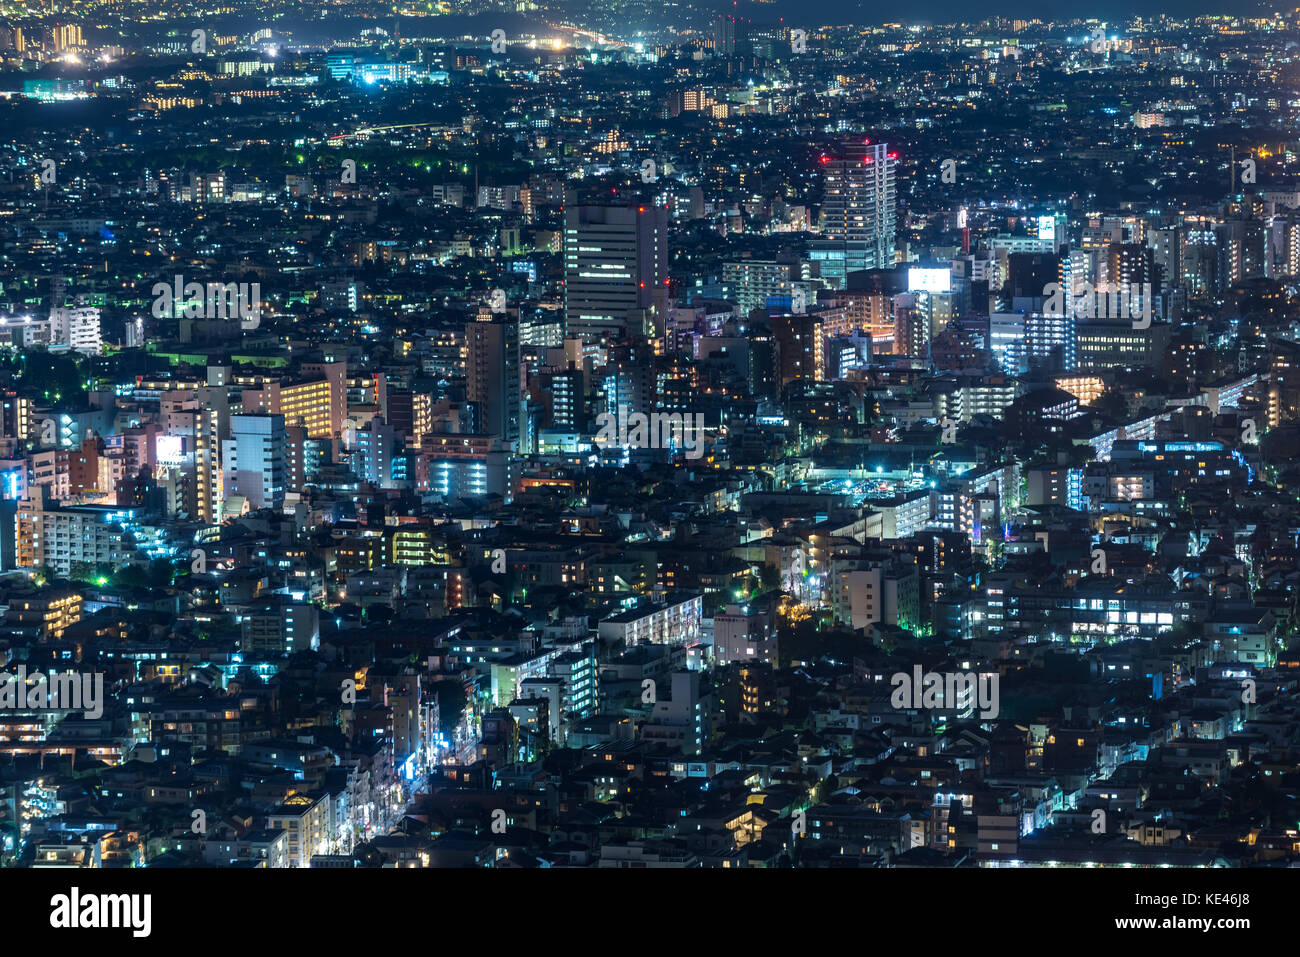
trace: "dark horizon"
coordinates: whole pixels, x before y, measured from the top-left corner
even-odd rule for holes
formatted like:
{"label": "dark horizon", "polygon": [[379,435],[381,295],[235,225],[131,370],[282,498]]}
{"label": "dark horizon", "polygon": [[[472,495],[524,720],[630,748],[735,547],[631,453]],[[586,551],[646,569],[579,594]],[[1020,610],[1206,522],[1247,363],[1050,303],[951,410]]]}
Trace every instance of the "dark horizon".
{"label": "dark horizon", "polygon": [[1281,6],[1262,0],[1179,0],[1173,4],[1159,0],[1136,0],[1130,3],[1111,0],[1107,2],[1080,4],[1064,0],[996,0],[990,3],[974,4],[957,0],[924,0],[892,5],[892,10],[882,10],[882,4],[858,0],[777,0],[772,4],[717,3],[711,7],[722,13],[728,9],[745,10],[745,15],[761,21],[769,11],[787,19],[804,18],[820,22],[841,24],[899,22],[906,24],[939,24],[968,23],[992,17],[1051,20],[1114,19],[1126,20],[1136,16],[1153,16],[1164,14],[1174,17],[1217,15],[1231,16],[1258,15],[1295,9],[1295,5]]}

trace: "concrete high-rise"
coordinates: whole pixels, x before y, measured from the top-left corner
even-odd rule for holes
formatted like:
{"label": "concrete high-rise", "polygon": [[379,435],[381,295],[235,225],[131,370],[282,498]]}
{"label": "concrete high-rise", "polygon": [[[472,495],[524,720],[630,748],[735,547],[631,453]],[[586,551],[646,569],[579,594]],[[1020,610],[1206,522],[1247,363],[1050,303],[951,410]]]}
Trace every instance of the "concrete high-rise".
{"label": "concrete high-rise", "polygon": [[519,451],[524,408],[523,373],[519,343],[517,315],[506,313],[485,316],[466,325],[466,387],[468,400],[475,404],[478,416],[478,433],[500,439],[509,444],[512,451]]}
{"label": "concrete high-rise", "polygon": [[893,268],[895,255],[896,203],[895,172],[897,158],[884,143],[874,144],[865,139],[852,138],[842,142],[835,150],[819,157],[823,179],[822,224],[823,239],[812,244],[809,258],[821,264],[821,274],[833,287],[844,288],[848,273],[860,270]]}
{"label": "concrete high-rise", "polygon": [[820,317],[805,314],[773,317],[771,321],[772,334],[775,342],[776,362],[781,386],[795,380],[825,381],[823,322]]}
{"label": "concrete high-rise", "polygon": [[663,326],[665,320],[668,276],[667,253],[667,210],[657,206],[579,206],[567,208],[564,234],[565,308],[567,336],[589,342],[643,335]]}
{"label": "concrete high-rise", "polygon": [[245,496],[251,508],[279,508],[284,502],[286,486],[285,416],[278,414],[263,415],[231,415],[230,420],[231,439],[223,442],[222,462],[227,494],[232,492]]}

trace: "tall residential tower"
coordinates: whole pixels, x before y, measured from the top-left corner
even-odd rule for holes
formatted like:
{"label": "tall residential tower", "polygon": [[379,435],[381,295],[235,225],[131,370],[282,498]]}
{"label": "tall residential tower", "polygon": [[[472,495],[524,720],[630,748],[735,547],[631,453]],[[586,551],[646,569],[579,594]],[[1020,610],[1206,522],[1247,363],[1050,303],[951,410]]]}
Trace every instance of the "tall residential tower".
{"label": "tall residential tower", "polygon": [[810,250],[810,259],[821,262],[821,275],[834,287],[844,288],[848,273],[860,270],[893,268],[895,255],[896,203],[895,172],[897,158],[884,143],[873,144],[867,139],[853,138],[842,142],[835,150],[819,157],[823,179],[822,226],[823,240],[813,243]]}

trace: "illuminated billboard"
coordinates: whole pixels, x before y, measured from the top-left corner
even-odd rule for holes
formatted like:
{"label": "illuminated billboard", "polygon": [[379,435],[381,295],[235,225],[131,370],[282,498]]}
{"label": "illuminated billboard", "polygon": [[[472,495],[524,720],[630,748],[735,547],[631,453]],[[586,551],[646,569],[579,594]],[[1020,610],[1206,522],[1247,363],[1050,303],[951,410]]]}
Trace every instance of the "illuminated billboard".
{"label": "illuminated billboard", "polygon": [[951,289],[951,270],[947,267],[910,267],[908,271],[908,292],[950,293]]}

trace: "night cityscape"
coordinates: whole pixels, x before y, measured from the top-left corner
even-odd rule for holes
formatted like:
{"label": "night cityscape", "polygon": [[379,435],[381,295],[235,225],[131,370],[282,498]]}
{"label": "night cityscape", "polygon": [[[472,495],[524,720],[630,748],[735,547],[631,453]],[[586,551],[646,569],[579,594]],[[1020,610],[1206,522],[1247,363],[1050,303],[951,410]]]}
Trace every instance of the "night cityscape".
{"label": "night cityscape", "polygon": [[[944,9],[944,15],[761,2],[338,0],[326,3],[0,0],[0,869],[75,869],[1279,869],[1300,865],[1300,8],[1202,12]],[[74,886],[51,926],[88,924]]]}

